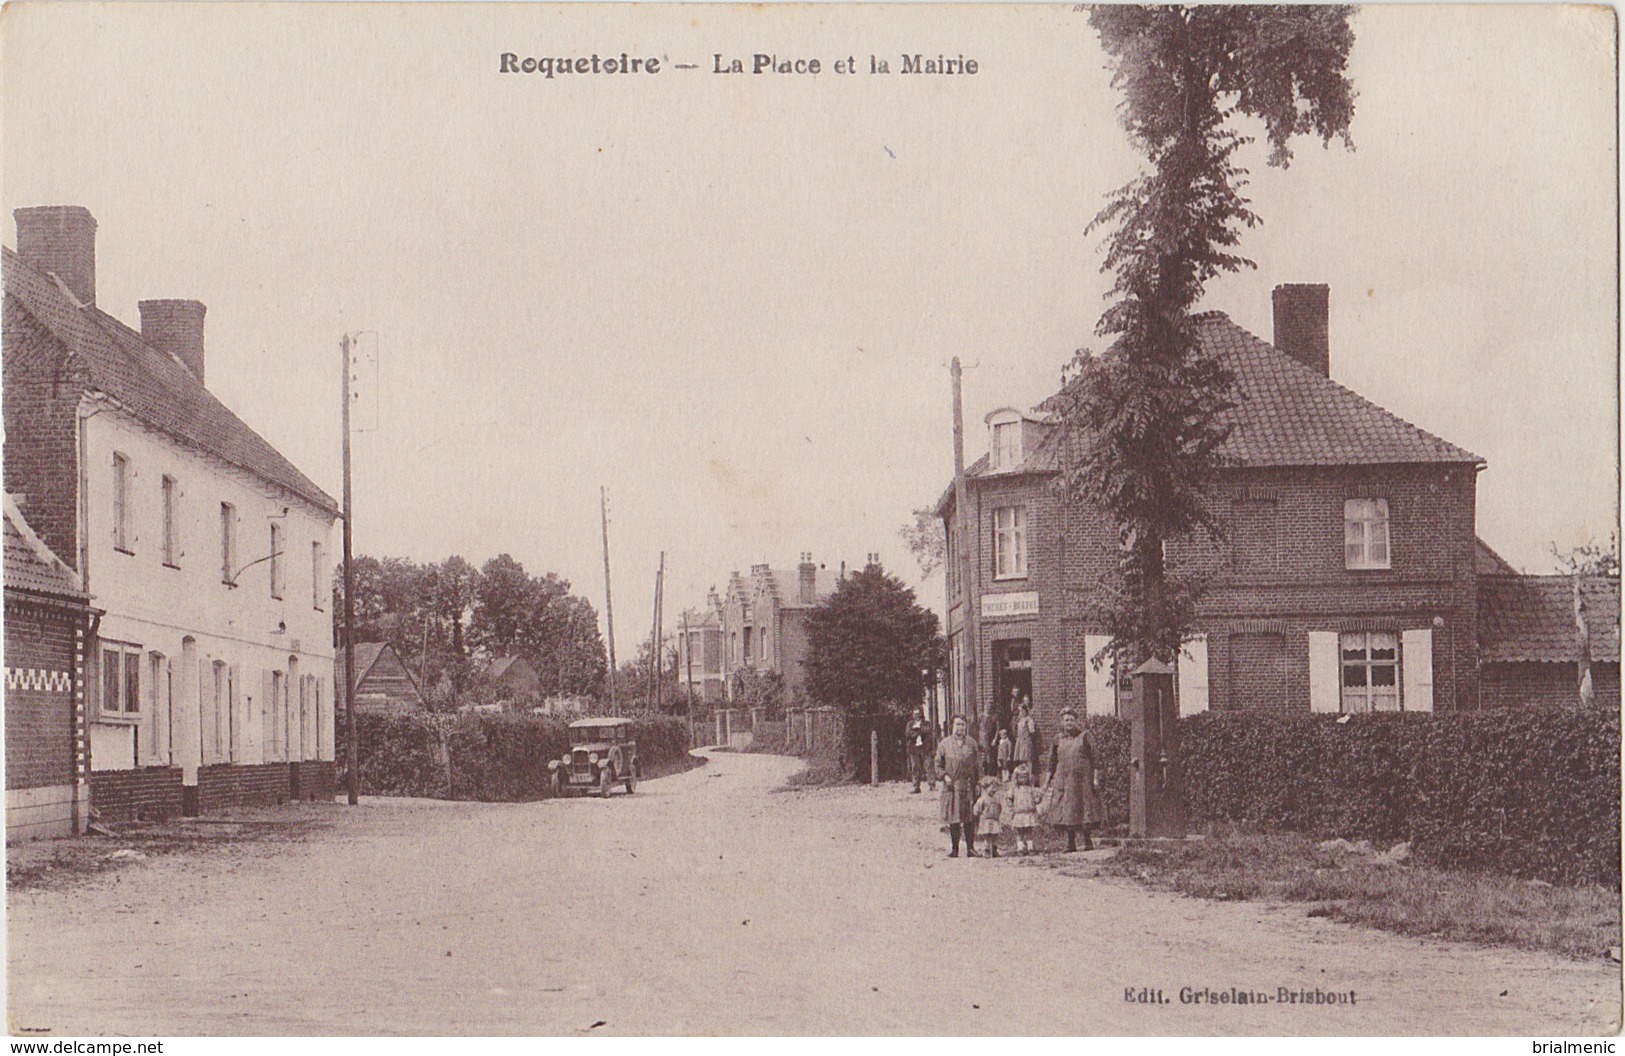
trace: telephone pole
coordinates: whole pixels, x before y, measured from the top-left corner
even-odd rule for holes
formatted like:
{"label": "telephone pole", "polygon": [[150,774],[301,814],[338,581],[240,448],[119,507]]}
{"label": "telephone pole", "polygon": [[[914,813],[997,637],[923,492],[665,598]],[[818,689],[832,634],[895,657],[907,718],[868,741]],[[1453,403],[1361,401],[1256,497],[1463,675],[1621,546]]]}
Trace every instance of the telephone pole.
{"label": "telephone pole", "polygon": [[354,700],[355,678],[353,642],[354,632],[352,552],[352,490],[350,426],[351,408],[351,335],[345,333],[341,339],[342,385],[342,459],[343,545],[345,706],[347,745],[347,788],[349,805],[357,806],[359,798],[358,753]]}
{"label": "telephone pole", "polygon": [[969,528],[969,521],[964,454],[962,391],[962,370],[959,358],[954,356],[951,364],[956,528],[962,603],[961,627],[964,638],[964,652],[960,669],[953,672],[963,690],[962,699],[969,720],[973,722],[979,710],[976,678],[978,626],[976,575],[980,566],[973,556],[972,542],[979,539],[979,533],[974,537]]}
{"label": "telephone pole", "polygon": [[654,708],[658,713],[660,704],[660,677],[662,662],[661,654],[662,608],[663,581],[665,552],[661,550],[659,567],[655,583],[653,615],[653,624],[651,634],[651,659],[649,699]]}
{"label": "telephone pole", "polygon": [[610,567],[609,544],[607,530],[607,489],[601,485],[601,511],[605,589],[605,607],[607,626],[607,642],[609,666],[608,678],[610,698],[611,715],[619,715],[616,691],[616,666]]}

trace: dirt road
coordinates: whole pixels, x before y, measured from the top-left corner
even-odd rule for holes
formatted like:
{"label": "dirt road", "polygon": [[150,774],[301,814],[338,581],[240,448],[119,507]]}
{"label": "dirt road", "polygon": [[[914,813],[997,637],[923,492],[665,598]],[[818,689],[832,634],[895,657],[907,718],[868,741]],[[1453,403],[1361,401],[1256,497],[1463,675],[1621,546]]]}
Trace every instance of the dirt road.
{"label": "dirt road", "polygon": [[[902,786],[769,794],[799,764],[781,757],[720,755],[705,767],[641,785],[635,796],[495,806],[377,799],[329,812],[333,823],[305,841],[155,858],[68,888],[14,893],[9,906],[9,1005],[12,1028],[79,1034],[569,1034],[573,1033],[1048,1034],[1591,1034],[1614,1031],[1620,1016],[1619,968],[1537,955],[1416,941],[1305,917],[1302,908],[1205,903],[1112,881],[1067,876],[1035,860],[946,860],[930,795],[910,796]],[[1183,989],[1354,992],[1353,1005],[1182,1004]],[[1160,991],[1167,1004],[1129,1003],[1124,991]]]}

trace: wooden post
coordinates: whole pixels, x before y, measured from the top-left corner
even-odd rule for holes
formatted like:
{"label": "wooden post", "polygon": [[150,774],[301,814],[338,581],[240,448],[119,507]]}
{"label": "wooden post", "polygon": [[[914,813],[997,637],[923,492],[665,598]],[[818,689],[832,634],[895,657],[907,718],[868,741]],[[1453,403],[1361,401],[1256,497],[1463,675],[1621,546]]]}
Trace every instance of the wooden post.
{"label": "wooden post", "polygon": [[343,545],[345,702],[347,745],[347,789],[349,806],[357,806],[359,798],[358,752],[354,702],[355,676],[353,643],[354,625],[352,554],[352,502],[350,428],[351,336],[345,333],[341,340],[342,379],[342,453]]}
{"label": "wooden post", "polygon": [[878,768],[879,761],[878,730],[871,729],[870,743],[871,785],[877,785],[879,781]]}
{"label": "wooden post", "polygon": [[601,485],[601,510],[602,540],[605,586],[605,609],[607,629],[608,679],[610,699],[610,710],[612,715],[619,715],[616,691],[616,665],[609,549],[607,530],[607,489]]}
{"label": "wooden post", "polygon": [[955,507],[962,604],[961,626],[964,639],[963,662],[962,669],[953,673],[964,690],[962,695],[968,721],[974,724],[979,711],[977,677],[978,664],[977,643],[979,630],[977,604],[977,576],[979,566],[973,555],[976,538],[970,530],[964,452],[962,392],[962,368],[957,356],[951,362]]}
{"label": "wooden post", "polygon": [[1182,763],[1179,741],[1178,715],[1173,692],[1174,668],[1151,659],[1132,672],[1135,690],[1131,713],[1130,836],[1184,838],[1187,833],[1182,791]]}

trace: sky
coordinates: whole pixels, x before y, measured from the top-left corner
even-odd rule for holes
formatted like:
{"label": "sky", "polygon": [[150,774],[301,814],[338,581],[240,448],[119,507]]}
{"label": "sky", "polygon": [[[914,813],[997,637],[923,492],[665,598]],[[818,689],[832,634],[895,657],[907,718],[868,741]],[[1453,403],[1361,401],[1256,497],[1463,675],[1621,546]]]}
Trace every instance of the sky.
{"label": "sky", "polygon": [[[19,5],[4,10],[0,193],[4,206],[83,204],[98,218],[98,304],[136,326],[138,299],[175,296],[205,301],[209,388],[334,496],[340,492],[340,334],[361,331],[378,367],[363,371],[364,423],[353,445],[356,552],[434,561],[456,552],[478,565],[499,552],[566,578],[604,613],[598,489],[608,488],[617,652],[624,659],[649,632],[655,569],[666,551],[666,622],[753,563],[859,565],[871,551],[940,608],[939,578],[922,580],[898,530],[952,478],[949,359],[963,359],[968,460],[986,450],[985,413],[1042,401],[1105,307],[1101,236],[1083,231],[1110,191],[1141,169],[1116,120],[1117,95],[1085,15],[1064,6],[710,8],[476,5]],[[1604,7],[1364,7],[1355,14],[1353,150],[1300,140],[1290,169],[1267,169],[1263,147],[1248,148],[1249,194],[1264,223],[1240,247],[1258,268],[1210,283],[1204,303],[1268,339],[1270,288],[1281,282],[1329,283],[1332,376],[1380,405],[1488,460],[1479,480],[1479,534],[1517,567],[1549,570],[1548,548],[1607,535],[1618,521],[1617,174],[1613,13]],[[499,73],[502,55],[660,57],[660,73],[565,77]],[[821,60],[820,74],[714,74],[716,61],[757,55]],[[902,53],[975,58],[974,75],[900,75]],[[890,59],[891,75],[869,74],[869,56]]]}

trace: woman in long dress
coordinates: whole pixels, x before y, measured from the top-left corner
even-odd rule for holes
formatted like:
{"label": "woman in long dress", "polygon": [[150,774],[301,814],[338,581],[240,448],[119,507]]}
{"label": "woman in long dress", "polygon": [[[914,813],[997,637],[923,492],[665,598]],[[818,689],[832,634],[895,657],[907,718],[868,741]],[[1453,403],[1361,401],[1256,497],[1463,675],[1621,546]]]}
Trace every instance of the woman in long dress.
{"label": "woman in long dress", "polygon": [[1020,699],[1014,734],[1015,745],[1014,762],[1017,767],[1025,762],[1035,773],[1038,765],[1038,754],[1037,727],[1031,711],[1031,703],[1024,698]]}
{"label": "woman in long dress", "polygon": [[1091,829],[1103,821],[1104,811],[1095,783],[1100,751],[1091,734],[1083,728],[1075,711],[1068,709],[1061,713],[1062,731],[1051,751],[1050,774],[1045,786],[1046,796],[1054,789],[1057,800],[1046,823],[1066,830],[1068,852],[1077,851],[1077,834],[1082,831],[1084,851],[1093,850]]}
{"label": "woman in long dress", "polygon": [[968,736],[968,722],[964,716],[955,716],[952,722],[952,733],[939,743],[935,757],[935,765],[943,783],[940,802],[942,824],[950,836],[952,849],[949,857],[958,857],[961,834],[966,838],[966,853],[968,857],[978,857],[974,849],[977,827],[974,805],[978,797],[978,784],[982,776],[980,745]]}

